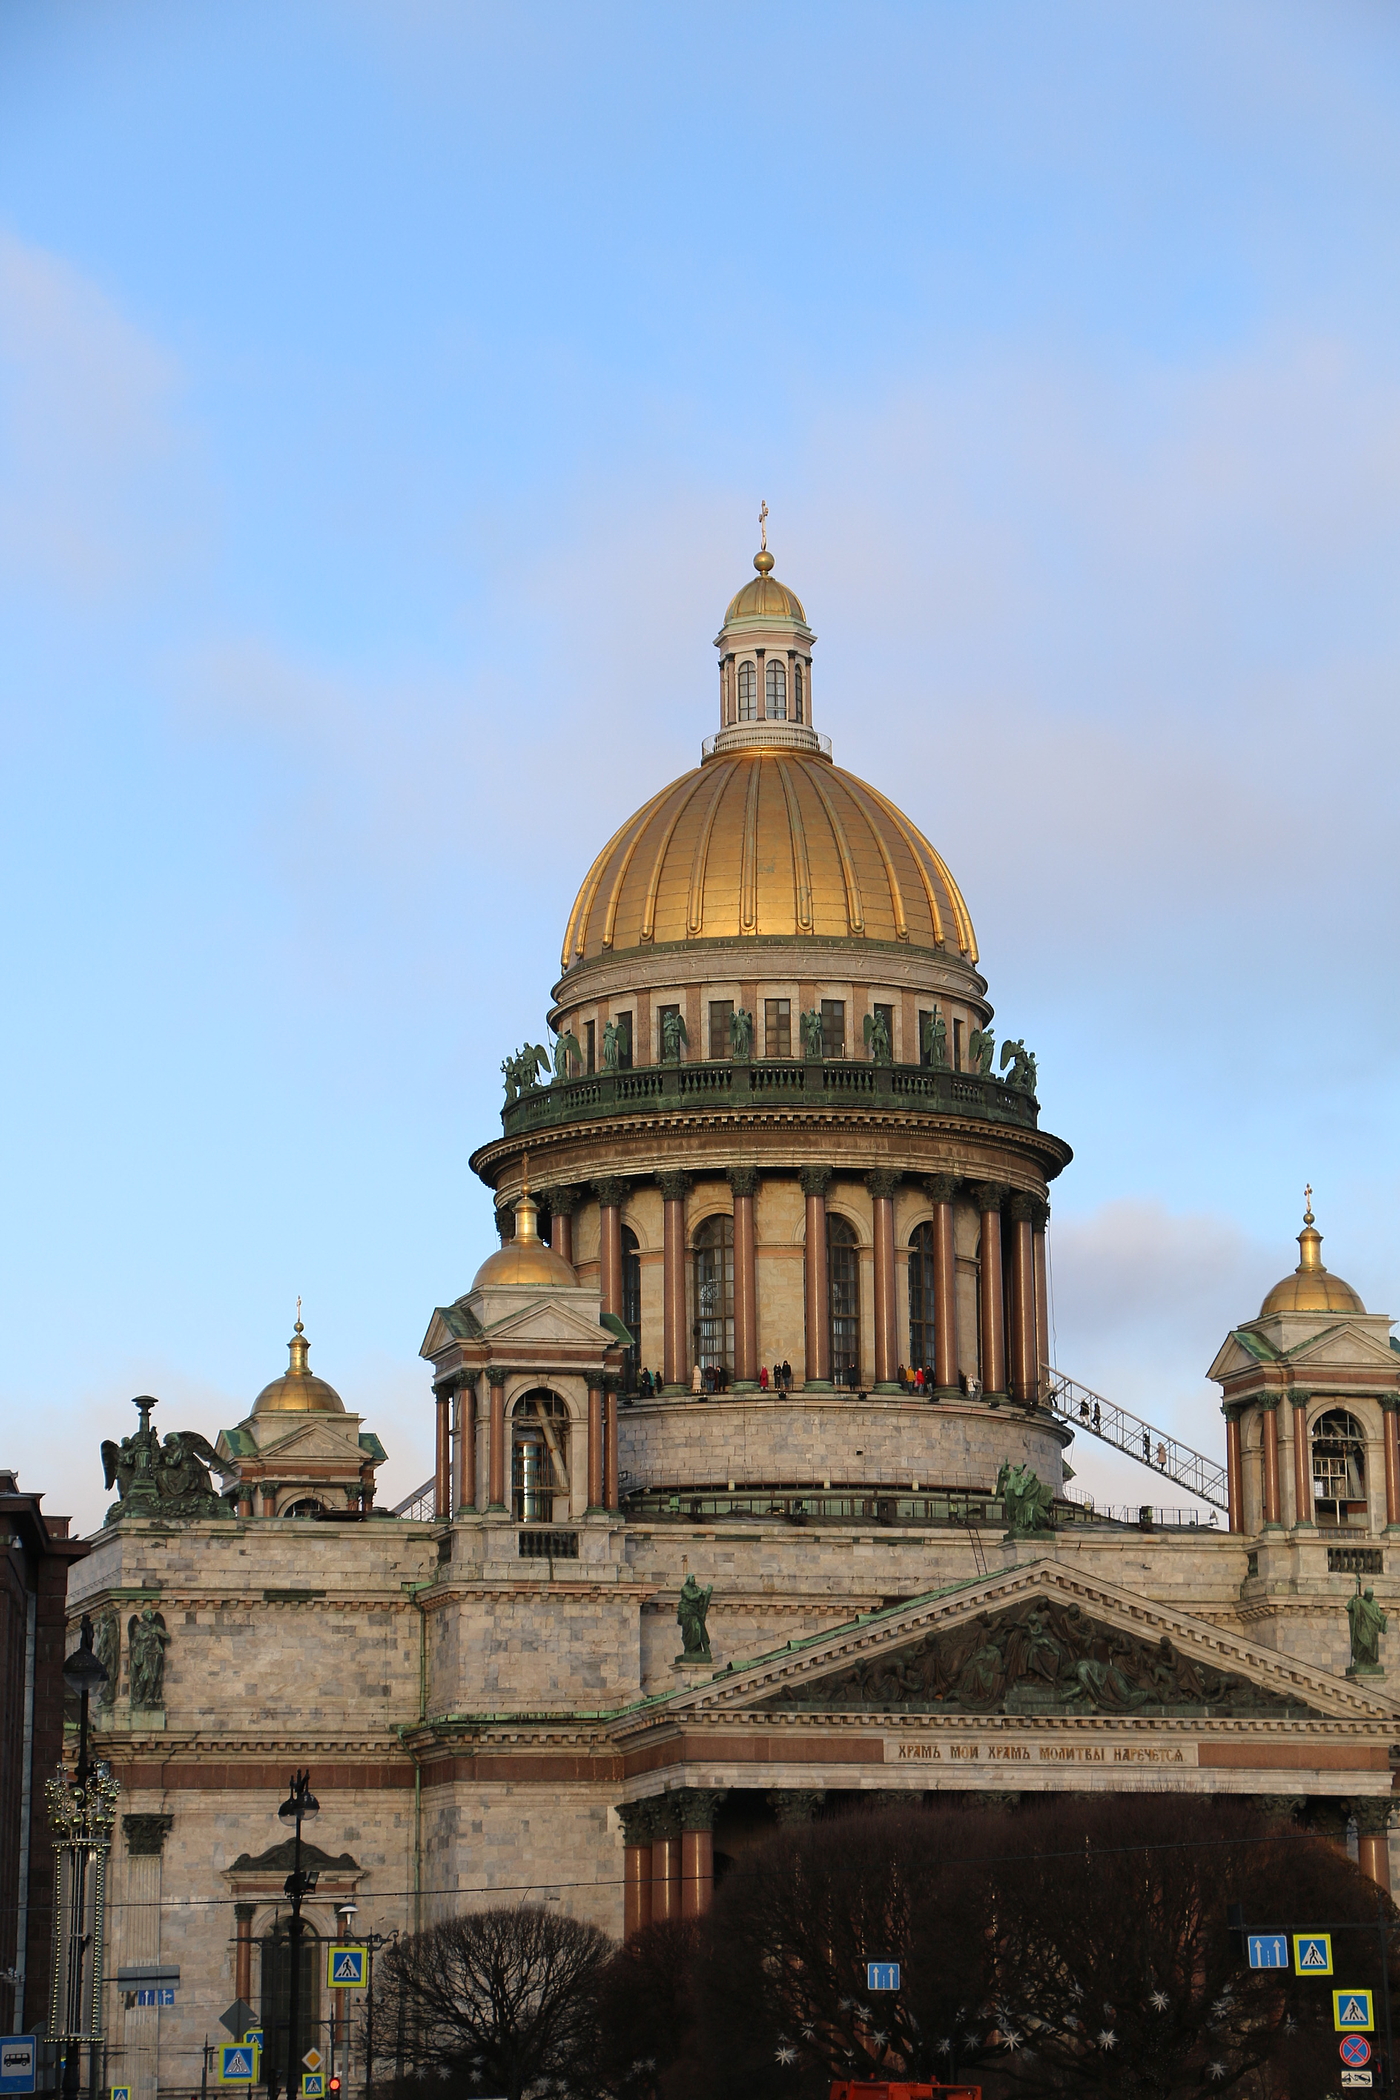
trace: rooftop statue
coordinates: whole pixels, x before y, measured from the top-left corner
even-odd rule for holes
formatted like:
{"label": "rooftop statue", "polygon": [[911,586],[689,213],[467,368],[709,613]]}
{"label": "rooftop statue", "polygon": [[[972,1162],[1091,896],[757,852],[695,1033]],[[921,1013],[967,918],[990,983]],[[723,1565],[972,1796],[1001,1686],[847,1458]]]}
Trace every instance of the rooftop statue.
{"label": "rooftop statue", "polygon": [[147,1604],[139,1614],[132,1614],[128,1624],[128,1653],[131,1707],[139,1710],[158,1711],[164,1707],[163,1680],[166,1649],[171,1641],[163,1615],[152,1606]]}
{"label": "rooftop statue", "polygon": [[994,1032],[989,1029],[972,1029],[969,1035],[969,1053],[973,1069],[982,1075],[990,1075],[992,1071],[995,1037]]}
{"label": "rooftop statue", "polygon": [[568,1080],[574,1068],[581,1068],[583,1061],[581,1048],[572,1030],[566,1030],[557,1037],[553,1060],[555,1080],[561,1082]]}
{"label": "rooftop statue", "polygon": [[621,1045],[621,1032],[616,1022],[610,1019],[604,1024],[602,1036],[602,1058],[604,1071],[615,1073],[619,1068]]}
{"label": "rooftop statue", "polygon": [[518,1052],[504,1060],[500,1068],[505,1079],[507,1105],[515,1101],[520,1094],[537,1087],[539,1073],[550,1071],[550,1057],[544,1046],[526,1043]]}
{"label": "rooftop statue", "polygon": [[923,1055],[930,1066],[939,1069],[947,1069],[946,1043],[947,1029],[942,1012],[935,1008],[924,1020],[920,1047]]}
{"label": "rooftop statue", "polygon": [[664,1060],[679,1063],[682,1046],[688,1044],[688,1035],[684,1018],[678,1008],[669,1008],[664,1012],[661,1023],[662,1055]]}
{"label": "rooftop statue", "polygon": [[996,1491],[1003,1501],[1008,1524],[1008,1535],[1013,1538],[1026,1537],[1055,1528],[1050,1513],[1054,1498],[1052,1487],[1040,1480],[1032,1468],[1024,1464],[1014,1466],[1003,1460],[997,1479]]}
{"label": "rooftop statue", "polygon": [[1351,1655],[1349,1674],[1382,1674],[1378,1643],[1387,1626],[1387,1613],[1375,1603],[1373,1588],[1367,1588],[1363,1594],[1358,1574],[1355,1594],[1347,1600],[1346,1610],[1349,1624]]}
{"label": "rooftop statue", "polygon": [[812,1009],[802,1013],[800,1017],[800,1030],[804,1056],[810,1059],[821,1059],[824,1051],[824,1038],[822,1018],[820,1010]]}
{"label": "rooftop statue", "polygon": [[863,1024],[863,1037],[872,1062],[887,1064],[891,1061],[892,1053],[888,1024],[883,1013],[878,1011],[865,1014]]}
{"label": "rooftop statue", "polygon": [[158,1402],[152,1396],[141,1396],[133,1401],[139,1412],[139,1430],[117,1442],[104,1439],[101,1448],[106,1488],[117,1487],[118,1501],[107,1511],[104,1523],[131,1514],[176,1518],[229,1515],[229,1502],[213,1487],[209,1468],[223,1469],[212,1445],[198,1432],[169,1432],[162,1443],[158,1433],[150,1426],[150,1412]]}
{"label": "rooftop statue", "polygon": [[753,1014],[742,1008],[736,1008],[730,1016],[729,1027],[732,1057],[741,1061],[751,1058],[754,1032]]}
{"label": "rooftop statue", "polygon": [[708,1662],[712,1660],[706,1622],[713,1586],[702,1587],[687,1572],[679,1595],[677,1617],[682,1636],[683,1654],[675,1660],[679,1662]]}
{"label": "rooftop statue", "polygon": [[1033,1096],[1036,1089],[1036,1060],[1034,1054],[1026,1050],[1023,1039],[1003,1042],[999,1064],[1004,1074],[1009,1062],[1013,1067],[1006,1077],[1006,1084],[1011,1088]]}

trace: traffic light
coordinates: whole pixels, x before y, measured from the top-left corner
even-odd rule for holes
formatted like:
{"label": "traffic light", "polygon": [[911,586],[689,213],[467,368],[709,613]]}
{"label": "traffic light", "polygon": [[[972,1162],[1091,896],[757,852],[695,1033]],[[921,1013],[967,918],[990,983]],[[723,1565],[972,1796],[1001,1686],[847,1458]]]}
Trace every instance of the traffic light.
{"label": "traffic light", "polygon": [[342,2087],[342,2082],[339,2076],[333,2075],[327,2080],[327,2093],[331,2100],[338,2100]]}

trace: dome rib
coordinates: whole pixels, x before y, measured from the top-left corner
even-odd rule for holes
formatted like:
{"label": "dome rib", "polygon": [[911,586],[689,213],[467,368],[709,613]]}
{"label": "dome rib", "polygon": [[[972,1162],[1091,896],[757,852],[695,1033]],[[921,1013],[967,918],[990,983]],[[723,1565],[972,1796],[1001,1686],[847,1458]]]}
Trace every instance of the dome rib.
{"label": "dome rib", "polygon": [[762,775],[762,761],[756,758],[749,761],[749,775],[746,787],[740,885],[740,912],[739,929],[741,934],[755,934],[758,926],[758,889],[757,844],[759,793]]}
{"label": "dome rib", "polygon": [[669,790],[664,788],[620,827],[609,840],[593,863],[576,900],[566,933],[561,960],[562,970],[570,967],[570,952],[577,934],[577,955],[581,960],[586,951],[587,924],[598,889],[611,856],[631,828],[635,827],[639,839],[651,814]]}
{"label": "dome rib", "polygon": [[672,784],[672,789],[663,791],[663,795],[679,787],[683,792],[667,826],[656,855],[649,881],[639,936],[640,942],[649,943],[653,940],[657,899],[671,841],[680,822],[688,807],[699,776],[684,776],[681,781]]}
{"label": "dome rib", "polygon": [[711,837],[719,806],[730,784],[735,769],[732,761],[723,765],[701,822],[693,853],[686,929],[692,936],[702,933],[704,919],[704,881]]}
{"label": "dome rib", "polygon": [[618,908],[626,877],[637,849],[645,834],[647,821],[651,813],[670,791],[669,787],[662,790],[642,811],[623,853],[610,893],[601,945],[605,949],[612,949]]}
{"label": "dome rib", "polygon": [[[898,939],[908,941],[908,925],[903,896],[897,872],[880,826],[874,819],[870,806],[854,776],[848,776],[846,783],[847,791],[865,816],[882,858],[888,882]],[[939,923],[935,911],[935,929]]]}
{"label": "dome rib", "polygon": [[840,860],[845,885],[848,930],[853,934],[863,933],[864,929],[863,903],[857,874],[851,854],[846,832],[823,783],[812,773],[812,783],[829,820]]}
{"label": "dome rib", "polygon": [[789,824],[789,837],[793,855],[794,900],[796,925],[800,933],[810,933],[813,925],[812,890],[806,833],[796,788],[786,761],[779,757],[776,765],[784,796]]}

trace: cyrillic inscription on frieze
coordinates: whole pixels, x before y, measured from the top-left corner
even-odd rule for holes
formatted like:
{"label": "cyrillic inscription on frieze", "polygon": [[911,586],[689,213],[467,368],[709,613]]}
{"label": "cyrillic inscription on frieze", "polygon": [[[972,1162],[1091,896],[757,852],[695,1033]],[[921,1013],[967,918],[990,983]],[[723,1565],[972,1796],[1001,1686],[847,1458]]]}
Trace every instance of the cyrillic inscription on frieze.
{"label": "cyrillic inscription on frieze", "polygon": [[1069,1743],[1050,1741],[1010,1743],[985,1739],[939,1740],[892,1735],[884,1737],[884,1762],[935,1764],[945,1767],[978,1766],[998,1768],[1013,1764],[1022,1767],[1104,1766],[1147,1765],[1185,1768],[1198,1766],[1198,1746],[1194,1743],[1158,1745],[1106,1741]]}

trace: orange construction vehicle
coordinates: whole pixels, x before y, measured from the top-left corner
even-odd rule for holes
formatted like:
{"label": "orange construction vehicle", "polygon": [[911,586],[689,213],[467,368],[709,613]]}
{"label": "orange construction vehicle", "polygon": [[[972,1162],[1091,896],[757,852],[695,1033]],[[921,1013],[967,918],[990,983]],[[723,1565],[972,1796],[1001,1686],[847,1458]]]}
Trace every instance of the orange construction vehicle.
{"label": "orange construction vehicle", "polygon": [[887,2082],[863,2080],[835,2081],[831,2086],[829,2100],[982,2100],[981,2088],[970,2085],[948,2085],[914,2082]]}

